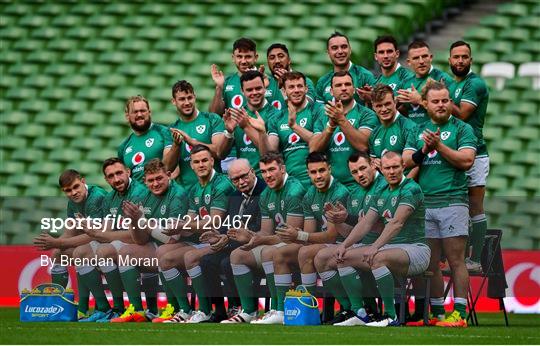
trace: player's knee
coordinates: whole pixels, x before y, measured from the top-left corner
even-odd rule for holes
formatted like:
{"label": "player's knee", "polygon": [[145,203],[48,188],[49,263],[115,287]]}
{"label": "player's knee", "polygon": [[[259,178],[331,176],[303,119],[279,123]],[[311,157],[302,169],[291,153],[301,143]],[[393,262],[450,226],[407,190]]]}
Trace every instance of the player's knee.
{"label": "player's knee", "polygon": [[184,256],[184,263],[186,268],[192,268],[198,265],[199,265],[199,261],[200,257],[197,255],[196,251],[188,251]]}
{"label": "player's knee", "polygon": [[119,256],[123,257],[132,256],[133,256],[133,248],[130,246],[124,246],[117,250]]}
{"label": "player's knee", "polygon": [[165,253],[158,257],[159,267],[162,269],[160,270],[165,270],[172,269],[174,266],[174,260],[173,255],[172,257],[170,253]]}
{"label": "player's knee", "polygon": [[262,262],[272,261],[274,256],[275,248],[273,247],[265,247],[261,252],[261,258]]}
{"label": "player's knee", "polygon": [[313,250],[306,246],[307,247],[302,247],[298,252],[298,262],[303,264],[312,263],[313,263],[314,255]]}
{"label": "player's knee", "polygon": [[246,252],[240,249],[236,249],[232,251],[230,255],[230,263],[237,264],[242,264],[244,261],[244,253]]}
{"label": "player's knee", "polygon": [[76,247],[73,252],[73,257],[76,258],[84,258],[88,257],[91,251],[91,250],[88,245],[84,245],[82,246]]}

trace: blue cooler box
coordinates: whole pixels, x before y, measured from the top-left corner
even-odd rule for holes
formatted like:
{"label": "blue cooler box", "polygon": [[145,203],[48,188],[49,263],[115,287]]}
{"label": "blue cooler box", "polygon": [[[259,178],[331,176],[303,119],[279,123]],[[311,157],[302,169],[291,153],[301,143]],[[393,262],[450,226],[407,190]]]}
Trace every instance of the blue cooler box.
{"label": "blue cooler box", "polygon": [[77,321],[77,311],[78,305],[74,300],[74,294],[66,291],[62,286],[57,284],[48,283],[39,285],[31,292],[27,294],[21,294],[20,307],[20,322],[62,322]]}
{"label": "blue cooler box", "polygon": [[314,296],[310,294],[304,286],[298,286],[296,290],[289,290],[286,294],[284,305],[284,325],[320,325],[320,316],[318,306],[318,301]]}

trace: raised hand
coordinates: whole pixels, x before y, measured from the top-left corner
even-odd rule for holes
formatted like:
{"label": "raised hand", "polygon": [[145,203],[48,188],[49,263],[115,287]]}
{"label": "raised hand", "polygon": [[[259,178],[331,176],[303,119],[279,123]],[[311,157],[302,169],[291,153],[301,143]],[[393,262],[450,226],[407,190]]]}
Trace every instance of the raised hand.
{"label": "raised hand", "polygon": [[224,80],[225,80],[223,72],[220,70],[216,64],[212,64],[211,67],[211,75],[213,80],[217,87],[221,87],[221,89],[224,85]]}

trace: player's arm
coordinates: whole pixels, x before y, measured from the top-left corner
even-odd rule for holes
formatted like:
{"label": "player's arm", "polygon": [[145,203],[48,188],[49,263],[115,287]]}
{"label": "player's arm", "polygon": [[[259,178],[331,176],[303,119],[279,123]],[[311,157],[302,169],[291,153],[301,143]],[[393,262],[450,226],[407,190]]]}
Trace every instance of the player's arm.
{"label": "player's arm", "polygon": [[382,232],[372,245],[374,248],[379,249],[383,246],[389,243],[392,238],[393,238],[400,232],[408,218],[413,212],[414,210],[411,206],[402,204],[397,207],[396,211],[395,216],[386,224]]}
{"label": "player's arm", "polygon": [[444,158],[453,166],[461,170],[465,171],[471,168],[474,162],[476,150],[471,148],[463,148],[459,150],[455,150],[445,145],[440,141],[436,149],[439,153]]}
{"label": "player's arm", "polygon": [[173,143],[169,148],[165,148],[163,154],[163,162],[165,165],[167,170],[171,172],[175,171],[178,165],[178,161],[180,156],[180,152],[181,150],[180,145],[182,141],[182,136],[178,132],[171,130],[171,134],[173,139]]}
{"label": "player's arm", "polygon": [[312,132],[296,123],[294,123],[293,125],[292,123],[291,130],[292,130],[297,134],[298,134],[303,141],[307,143],[309,143],[314,136],[313,132]]}
{"label": "player's arm", "polygon": [[314,134],[309,143],[309,148],[310,152],[321,151],[326,151],[330,142],[331,138],[334,133],[336,126],[328,125],[322,132]]}
{"label": "player's arm", "polygon": [[[306,242],[313,244],[329,244],[334,243],[338,234],[337,229],[332,223],[332,228],[330,225],[328,222],[326,231],[320,232],[315,232],[315,226],[311,232],[306,229],[305,230],[308,234],[308,238]],[[312,221],[316,227],[316,222],[313,218],[313,220],[305,220],[308,221]]]}
{"label": "player's arm", "polygon": [[375,210],[370,208],[367,213],[354,227],[342,244],[346,249],[361,240],[375,225],[377,221],[379,216]]}
{"label": "player's arm", "polygon": [[345,120],[340,122],[339,125],[344,134],[348,141],[356,150],[361,151],[368,151],[368,143],[369,137],[371,133],[371,130],[367,128],[363,128],[357,129],[352,126],[349,121],[345,119]]}
{"label": "player's arm", "polygon": [[476,105],[473,104],[469,102],[462,101],[459,105],[453,104],[452,107],[452,114],[460,119],[464,121],[467,121],[477,108]]}
{"label": "player's arm", "polygon": [[215,84],[215,90],[214,95],[209,107],[209,112],[215,113],[219,115],[223,115],[225,110],[225,103],[223,98],[224,82],[225,80],[223,72],[218,69],[217,65],[213,64],[211,67],[211,72],[212,78]]}

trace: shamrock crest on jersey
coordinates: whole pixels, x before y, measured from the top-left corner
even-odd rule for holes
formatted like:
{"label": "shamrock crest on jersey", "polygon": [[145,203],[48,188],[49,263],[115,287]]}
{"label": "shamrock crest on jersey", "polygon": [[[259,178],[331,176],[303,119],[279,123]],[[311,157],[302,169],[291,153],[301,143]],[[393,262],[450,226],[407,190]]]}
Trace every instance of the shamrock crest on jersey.
{"label": "shamrock crest on jersey", "polygon": [[146,147],[150,148],[153,144],[154,142],[154,138],[148,138],[145,142]]}
{"label": "shamrock crest on jersey", "polygon": [[452,132],[447,131],[443,131],[441,134],[441,139],[444,141],[448,139],[450,137],[451,133]]}
{"label": "shamrock crest on jersey", "polygon": [[397,137],[396,135],[392,135],[391,137],[390,135],[390,143],[391,145],[395,145],[397,141]]}
{"label": "shamrock crest on jersey", "polygon": [[197,133],[202,134],[204,133],[206,129],[206,125],[198,125],[196,128]]}
{"label": "shamrock crest on jersey", "polygon": [[302,118],[301,120],[300,118],[299,125],[304,128],[306,126],[307,122],[307,118]]}

